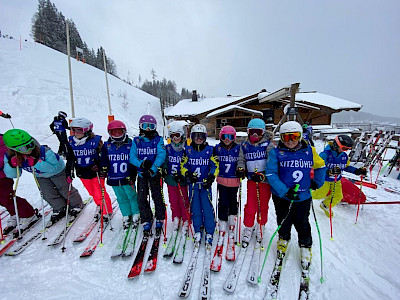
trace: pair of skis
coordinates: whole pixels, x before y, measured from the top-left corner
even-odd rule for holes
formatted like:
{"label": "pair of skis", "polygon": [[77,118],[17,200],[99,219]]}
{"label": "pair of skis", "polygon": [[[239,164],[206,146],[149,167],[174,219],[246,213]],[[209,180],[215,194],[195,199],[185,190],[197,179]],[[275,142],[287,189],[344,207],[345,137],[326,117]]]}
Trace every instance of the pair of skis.
{"label": "pair of skis", "polygon": [[[147,250],[148,241],[150,240],[151,236],[150,232],[144,231],[141,243],[137,254],[134,262],[128,275],[128,279],[132,279],[136,277],[141,274],[142,268],[144,263],[146,248]],[[162,232],[162,228],[155,228],[154,238],[144,271],[144,272],[148,273],[153,271],[156,269],[157,263],[160,240]]]}
{"label": "pair of skis", "polygon": [[[182,283],[178,295],[179,297],[186,298],[188,297],[191,291],[192,286],[196,268],[198,256],[200,248],[200,242],[195,242],[193,251]],[[205,248],[205,253],[202,272],[200,291],[200,299],[205,300],[211,298],[211,271],[210,267],[212,254],[211,251],[211,245],[206,243]]]}
{"label": "pair of skis", "polygon": [[186,231],[183,227],[179,236],[178,232],[179,234],[179,227],[177,227],[172,233],[170,238],[166,249],[163,255],[163,257],[167,259],[173,256],[174,256],[173,263],[177,264],[181,264],[183,262],[185,249],[186,247],[186,242],[188,238],[188,230],[190,229],[186,228]]}
{"label": "pair of skis", "polygon": [[133,255],[137,239],[138,239],[139,225],[139,221],[132,222],[132,220],[131,220],[128,228],[126,229],[122,228],[118,236],[118,241],[111,255],[111,258],[124,257],[128,257],[132,255]]}

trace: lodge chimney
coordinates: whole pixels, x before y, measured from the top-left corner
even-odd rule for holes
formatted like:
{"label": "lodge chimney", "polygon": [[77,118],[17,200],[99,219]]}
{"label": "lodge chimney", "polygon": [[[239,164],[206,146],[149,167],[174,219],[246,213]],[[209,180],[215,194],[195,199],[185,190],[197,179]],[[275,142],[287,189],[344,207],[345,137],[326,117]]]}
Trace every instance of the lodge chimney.
{"label": "lodge chimney", "polygon": [[192,102],[197,102],[198,101],[198,97],[197,92],[198,91],[194,90],[192,92]]}

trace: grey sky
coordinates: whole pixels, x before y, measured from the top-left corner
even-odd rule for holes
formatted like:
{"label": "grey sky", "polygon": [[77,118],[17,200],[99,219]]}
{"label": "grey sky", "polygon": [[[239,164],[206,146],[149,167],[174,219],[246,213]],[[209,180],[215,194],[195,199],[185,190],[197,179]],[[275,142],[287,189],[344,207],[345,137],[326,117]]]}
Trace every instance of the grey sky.
{"label": "grey sky", "polygon": [[[365,105],[363,111],[388,116],[398,116],[397,105],[398,100],[400,41],[398,31],[400,27],[400,0],[370,0],[302,1],[298,0],[262,1],[247,0],[243,1],[204,0],[200,1],[183,0],[141,1],[132,0],[118,1],[91,0],[79,1],[53,0],[57,8],[67,17],[73,19],[84,41],[92,48],[102,45],[117,64],[119,77],[126,78],[128,70],[136,85],[140,73],[143,79],[150,79],[150,70],[154,68],[159,78],[165,77],[176,81],[179,89],[183,86],[190,90],[195,89],[208,96],[239,95],[251,94],[265,88],[270,92],[295,82],[300,82],[301,91],[314,90]],[[5,33],[23,37],[29,35],[31,18],[37,8],[37,0],[0,0],[0,29]]]}

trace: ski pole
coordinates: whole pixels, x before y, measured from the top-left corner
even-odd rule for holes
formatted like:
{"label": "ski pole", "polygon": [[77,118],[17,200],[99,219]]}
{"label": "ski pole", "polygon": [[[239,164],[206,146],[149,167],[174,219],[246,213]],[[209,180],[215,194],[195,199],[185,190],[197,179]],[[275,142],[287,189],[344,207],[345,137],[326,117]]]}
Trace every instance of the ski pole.
{"label": "ski pole", "polygon": [[180,193],[183,206],[185,208],[185,212],[187,217],[188,222],[188,226],[189,226],[192,237],[194,237],[191,221],[191,219],[187,208],[185,204],[185,201],[183,193],[181,189],[181,186],[179,182],[178,183],[178,189]]}
{"label": "ski pole", "polygon": [[363,175],[361,175],[360,185],[360,189],[358,203],[356,218],[355,223],[356,225],[357,223],[359,213],[361,198],[362,194],[363,180]]}
{"label": "ski pole", "polygon": [[106,210],[106,214],[109,216],[108,221],[110,225],[110,230],[113,230],[111,219],[111,217],[108,211],[105,198],[105,191],[103,186],[102,186],[99,174],[99,172],[96,172],[98,180],[99,185],[101,190],[102,195],[101,214],[101,229],[100,246],[104,245],[103,244],[103,231],[104,223],[103,216],[104,206]]}
{"label": "ski pole", "polygon": [[[257,217],[258,221],[260,230],[261,237],[261,241],[263,239],[263,235],[261,221],[261,210],[260,195],[259,186],[259,182],[256,182],[256,191],[258,206],[258,213],[257,211],[258,219]],[[261,246],[261,249],[264,250],[264,248],[265,247]]]}
{"label": "ski pole", "polygon": [[[379,168],[375,182],[376,185],[378,180],[380,173],[381,175],[382,165],[383,167],[383,162],[385,158],[388,148],[386,148],[382,159],[380,161],[380,168]],[[372,173],[371,176],[372,178]]]}
{"label": "ski pole", "polygon": [[335,192],[337,180],[337,174],[335,174],[334,184],[331,198],[329,207],[330,219],[330,228],[331,236],[331,240],[333,240],[333,234],[332,217],[332,203]]}
{"label": "ski pole", "polygon": [[[218,186],[217,184],[216,197],[216,207],[215,205],[216,209],[216,217],[218,221],[217,220],[217,225],[218,225],[219,220],[218,213],[218,207],[219,201],[218,196],[219,198],[219,191]],[[219,234],[218,229],[219,231],[218,226],[217,227],[216,225],[215,232]]]}
{"label": "ski pole", "polygon": [[321,263],[321,275],[320,282],[323,283],[324,283],[323,270],[323,258],[322,245],[322,241],[320,231],[318,224],[318,223],[315,212],[312,200],[311,201],[311,205],[313,213],[314,218],[316,225],[319,238],[320,251]]}
{"label": "ski pole", "polygon": [[[165,206],[165,216],[164,233],[164,243],[163,247],[166,247],[167,235],[166,237],[167,229],[167,218],[168,220],[167,211],[167,204],[165,200],[163,188],[163,180],[161,176],[160,179],[160,186],[161,192],[163,203]],[[160,169],[161,171],[161,168]]]}
{"label": "ski pole", "polygon": [[237,245],[241,246],[241,226],[242,208],[241,204],[242,192],[242,178],[240,178],[239,193],[239,199],[238,203],[239,207],[239,216],[237,219],[238,224],[237,225],[236,227],[238,240],[237,241]]}
{"label": "ski pole", "polygon": [[9,120],[13,128],[15,129],[15,128],[11,120],[11,118],[9,118]]}
{"label": "ski pole", "polygon": [[43,227],[43,235],[42,240],[46,240],[45,232],[46,230],[45,219],[44,215],[45,216],[44,210],[45,206],[44,203],[44,199],[42,191],[39,184],[38,180],[36,176],[36,172],[35,168],[33,168],[32,173],[36,184],[39,190],[41,196],[42,206],[42,213],[43,219],[42,223]]}
{"label": "ski pole", "polygon": [[[273,234],[269,242],[265,256],[263,262],[261,270],[258,277],[258,281],[260,284],[261,280],[261,277],[263,270],[265,266],[266,260],[273,240],[275,236],[285,221],[288,217],[290,213],[294,200],[292,199],[289,205],[288,211],[286,215],[278,226],[274,233]],[[296,184],[294,191],[296,191],[297,192],[300,186],[299,184]]]}
{"label": "ski pole", "polygon": [[66,248],[65,247],[66,233],[68,225],[69,210],[70,202],[70,197],[72,185],[72,181],[69,185],[67,197],[66,214],[66,219],[64,231],[64,234],[63,245],[61,249],[63,253],[64,252]]}
{"label": "ski pole", "polygon": [[0,229],[1,239],[1,243],[4,243],[4,238],[2,224],[1,220],[0,219]]}
{"label": "ski pole", "polygon": [[213,211],[214,222],[216,225],[215,213],[212,201],[212,191],[211,187],[208,189],[206,189],[207,195]]}
{"label": "ski pole", "polygon": [[21,233],[20,224],[18,208],[17,204],[17,200],[16,193],[19,181],[20,175],[20,170],[18,165],[17,167],[17,177],[13,192],[13,197],[14,205],[16,216],[17,221],[18,235],[19,233],[18,238],[21,238]]}

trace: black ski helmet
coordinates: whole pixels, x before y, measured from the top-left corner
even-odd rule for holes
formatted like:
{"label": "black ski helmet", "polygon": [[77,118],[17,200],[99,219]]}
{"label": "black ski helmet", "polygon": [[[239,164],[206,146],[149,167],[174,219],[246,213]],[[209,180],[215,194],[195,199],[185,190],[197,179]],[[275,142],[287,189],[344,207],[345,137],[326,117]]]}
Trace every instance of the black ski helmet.
{"label": "black ski helmet", "polygon": [[334,144],[336,146],[343,151],[345,151],[349,150],[353,147],[355,142],[354,141],[350,136],[346,135],[339,135],[335,137]]}
{"label": "black ski helmet", "polygon": [[59,111],[58,114],[59,118],[60,117],[66,118],[67,117],[67,113],[62,111]]}

